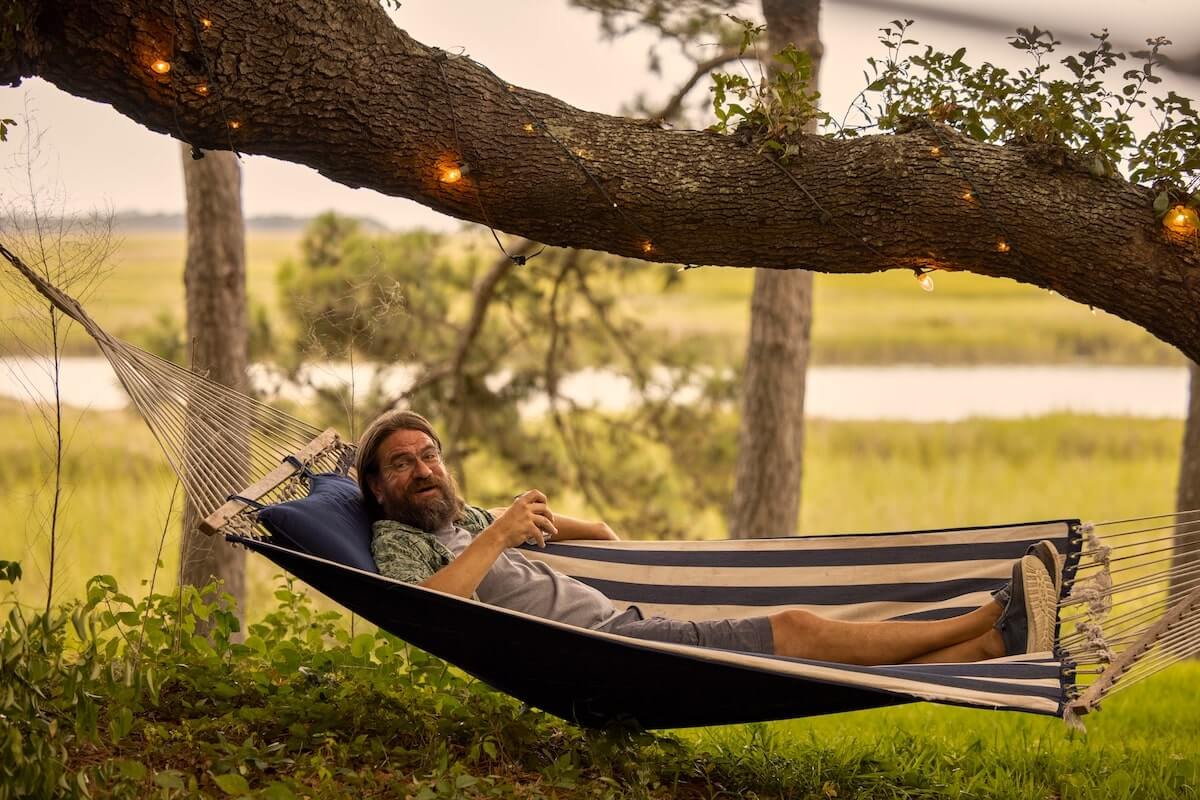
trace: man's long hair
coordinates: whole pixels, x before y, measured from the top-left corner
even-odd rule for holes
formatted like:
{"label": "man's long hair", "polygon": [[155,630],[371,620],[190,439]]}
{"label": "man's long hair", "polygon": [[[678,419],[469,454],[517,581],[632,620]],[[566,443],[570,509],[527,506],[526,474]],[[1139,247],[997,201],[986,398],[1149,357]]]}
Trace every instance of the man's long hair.
{"label": "man's long hair", "polygon": [[[384,511],[371,489],[369,479],[380,473],[378,451],[384,440],[393,433],[400,430],[411,430],[424,433],[434,441],[440,454],[443,450],[442,443],[428,420],[417,412],[393,410],[382,414],[369,425],[359,440],[356,457],[357,478],[369,519],[373,522],[385,517]],[[450,483],[456,507],[455,519],[460,517],[465,505],[458,493],[457,483],[447,469],[447,477]]]}

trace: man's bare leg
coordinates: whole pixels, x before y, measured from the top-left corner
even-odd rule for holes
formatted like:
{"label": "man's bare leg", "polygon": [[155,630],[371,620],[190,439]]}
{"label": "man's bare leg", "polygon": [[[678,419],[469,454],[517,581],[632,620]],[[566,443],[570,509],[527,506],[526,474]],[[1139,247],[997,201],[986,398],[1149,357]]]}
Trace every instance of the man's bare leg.
{"label": "man's bare leg", "polygon": [[1003,639],[999,631],[992,629],[972,639],[916,657],[907,663],[958,663],[979,661],[1002,657],[1006,655]]}
{"label": "man's bare leg", "polygon": [[847,622],[826,619],[802,610],[783,611],[770,616],[776,654],[785,656],[860,665],[899,664],[936,654],[956,656],[940,660],[972,661],[996,656],[975,654],[982,651],[984,643],[972,644],[977,639],[987,639],[1004,608],[993,601],[969,613],[945,620],[919,621]]}

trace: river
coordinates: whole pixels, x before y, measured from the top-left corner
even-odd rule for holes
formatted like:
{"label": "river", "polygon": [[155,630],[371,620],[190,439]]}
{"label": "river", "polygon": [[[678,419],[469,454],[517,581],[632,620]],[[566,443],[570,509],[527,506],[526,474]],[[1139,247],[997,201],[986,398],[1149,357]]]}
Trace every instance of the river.
{"label": "river", "polygon": [[[970,417],[1018,418],[1058,412],[1183,418],[1187,405],[1188,379],[1186,367],[1069,366],[957,366],[897,365],[889,366],[820,366],[809,369],[806,402],[807,416],[843,420],[884,419],[926,422],[959,420]],[[107,362],[98,357],[63,358],[60,387],[63,400],[68,405],[103,410],[121,409],[129,403]],[[579,403],[611,410],[626,407],[634,400],[634,389],[623,377],[608,371],[589,369],[563,376],[561,394]],[[46,362],[23,358],[0,359],[0,395],[26,400],[33,396],[50,397],[52,384]],[[277,372],[258,364],[251,370],[253,384],[268,397],[285,395],[303,401],[313,390],[284,381]],[[351,373],[348,363],[331,363],[310,367],[306,380],[327,387],[347,384]],[[390,390],[399,390],[412,380],[412,369],[400,366],[383,372],[382,379]],[[372,365],[358,365],[355,370],[356,385],[362,396],[379,371]],[[520,410],[527,418],[545,413],[545,397],[530,401]],[[678,396],[685,403],[689,397],[687,389]],[[495,376],[492,382],[503,382],[503,376]]]}

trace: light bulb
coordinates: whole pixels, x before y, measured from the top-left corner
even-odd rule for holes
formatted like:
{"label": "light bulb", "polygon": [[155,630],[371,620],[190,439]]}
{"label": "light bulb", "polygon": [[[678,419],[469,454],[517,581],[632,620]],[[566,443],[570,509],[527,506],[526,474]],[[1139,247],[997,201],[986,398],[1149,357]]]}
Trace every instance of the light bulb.
{"label": "light bulb", "polygon": [[199,95],[204,96],[208,96],[209,90],[207,84],[199,84],[195,90]]}
{"label": "light bulb", "polygon": [[997,241],[996,248],[1000,253],[1006,253],[1010,251],[1010,245],[1004,240],[1002,239]]}
{"label": "light bulb", "polygon": [[439,179],[441,182],[451,184],[459,182],[462,178],[463,174],[461,166],[453,165],[443,168]]}
{"label": "light bulb", "polygon": [[171,64],[165,60],[159,59],[151,63],[150,67],[156,74],[164,75],[170,72],[171,68]]}
{"label": "light bulb", "polygon": [[646,241],[642,243],[641,248],[644,253],[651,253],[653,250],[653,245],[651,241]]}
{"label": "light bulb", "polygon": [[930,150],[930,154],[936,157],[941,155],[941,150],[939,146],[933,146]]}
{"label": "light bulb", "polygon": [[972,192],[969,190],[962,194],[962,199],[969,202],[973,202],[975,198]]}
{"label": "light bulb", "polygon": [[204,29],[210,29],[213,24],[212,20],[208,18],[201,18],[200,22]]}
{"label": "light bulb", "polygon": [[530,133],[534,132],[535,129],[533,123],[527,122],[523,125],[523,131]]}
{"label": "light bulb", "polygon": [[1168,230],[1180,235],[1190,235],[1195,233],[1200,223],[1196,209],[1179,204],[1173,207],[1163,218],[1163,224]]}
{"label": "light bulb", "polygon": [[227,123],[231,129],[236,130],[240,128],[242,124],[240,120],[231,120]]}
{"label": "light bulb", "polygon": [[931,272],[919,272],[916,276],[917,281],[923,290],[927,292],[932,292],[934,289],[934,281]]}

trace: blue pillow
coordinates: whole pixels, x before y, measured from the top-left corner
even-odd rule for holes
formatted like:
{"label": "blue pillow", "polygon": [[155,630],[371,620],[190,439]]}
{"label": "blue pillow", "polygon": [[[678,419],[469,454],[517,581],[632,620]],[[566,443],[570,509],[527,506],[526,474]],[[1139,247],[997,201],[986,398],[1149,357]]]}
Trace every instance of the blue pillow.
{"label": "blue pillow", "polygon": [[378,572],[371,553],[372,530],[357,482],[336,473],[323,473],[312,476],[309,495],[303,498],[268,506],[258,512],[258,518],[281,546],[371,572]]}

